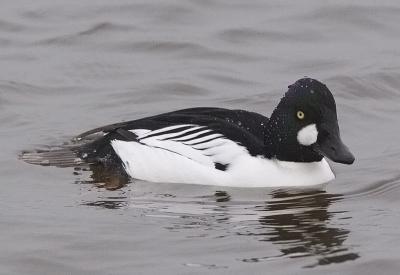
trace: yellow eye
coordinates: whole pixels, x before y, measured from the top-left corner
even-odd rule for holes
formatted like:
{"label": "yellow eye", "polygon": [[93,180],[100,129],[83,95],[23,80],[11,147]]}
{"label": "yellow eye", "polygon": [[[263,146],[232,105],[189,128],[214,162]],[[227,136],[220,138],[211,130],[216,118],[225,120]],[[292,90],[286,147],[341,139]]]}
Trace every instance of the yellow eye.
{"label": "yellow eye", "polygon": [[297,114],[297,118],[301,120],[303,120],[305,116],[304,112],[300,111],[298,111]]}

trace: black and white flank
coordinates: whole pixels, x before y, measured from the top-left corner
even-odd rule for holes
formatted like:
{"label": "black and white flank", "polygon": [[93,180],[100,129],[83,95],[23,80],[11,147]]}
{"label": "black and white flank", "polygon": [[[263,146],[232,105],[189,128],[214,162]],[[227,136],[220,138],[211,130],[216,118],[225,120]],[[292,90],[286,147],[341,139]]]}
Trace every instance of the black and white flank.
{"label": "black and white flank", "polygon": [[334,98],[328,88],[318,80],[303,78],[291,85],[269,118],[259,114],[242,110],[231,110],[219,108],[191,108],[126,122],[105,126],[84,133],[75,138],[75,143],[60,149],[51,151],[23,153],[20,157],[28,163],[66,167],[85,163],[99,166],[106,170],[137,179],[156,182],[170,182],[243,187],[304,186],[322,184],[334,179],[334,175],[325,157],[337,162],[348,164],[354,163],[354,157],[341,141]]}

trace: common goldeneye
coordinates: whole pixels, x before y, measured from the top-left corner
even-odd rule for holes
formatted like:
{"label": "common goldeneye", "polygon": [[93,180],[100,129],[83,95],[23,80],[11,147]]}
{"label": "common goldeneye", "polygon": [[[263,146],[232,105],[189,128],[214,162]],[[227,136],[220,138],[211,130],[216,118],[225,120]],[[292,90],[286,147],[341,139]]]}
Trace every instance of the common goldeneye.
{"label": "common goldeneye", "polygon": [[105,126],[88,131],[76,137],[74,143],[61,149],[43,152],[22,153],[21,158],[28,163],[66,167],[79,165],[83,163],[100,165],[104,169],[137,179],[155,182],[167,182],[242,187],[308,186],[326,183],[335,177],[325,157],[335,162],[350,164],[354,163],[354,156],[343,143],[340,136],[334,97],[324,84],[312,78],[303,78],[291,85],[269,118],[257,113],[241,110],[232,110],[220,108],[190,108],[125,122]]}

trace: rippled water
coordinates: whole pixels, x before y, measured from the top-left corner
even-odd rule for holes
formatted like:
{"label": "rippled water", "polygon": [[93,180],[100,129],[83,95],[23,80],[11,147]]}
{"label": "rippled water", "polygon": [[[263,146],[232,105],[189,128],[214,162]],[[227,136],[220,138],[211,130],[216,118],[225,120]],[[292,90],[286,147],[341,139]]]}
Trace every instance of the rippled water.
{"label": "rippled water", "polygon": [[[319,274],[323,272],[343,274],[399,274],[400,214],[398,199],[400,195],[399,145],[400,123],[400,2],[352,1],[351,5],[346,1],[241,1],[194,0],[190,1],[49,1],[19,1],[3,0],[0,15],[0,136],[1,145],[0,170],[2,187],[0,194],[0,274],[9,274],[175,274],[215,273],[220,274]],[[61,144],[73,136],[90,128],[190,106],[217,106],[247,109],[269,115],[288,85],[305,75],[321,79],[335,94],[343,139],[358,159],[352,167],[333,164],[338,178],[320,191],[302,190],[234,189],[216,187],[150,183],[135,181],[119,189],[94,183],[91,171],[32,166],[17,160],[22,150]]]}

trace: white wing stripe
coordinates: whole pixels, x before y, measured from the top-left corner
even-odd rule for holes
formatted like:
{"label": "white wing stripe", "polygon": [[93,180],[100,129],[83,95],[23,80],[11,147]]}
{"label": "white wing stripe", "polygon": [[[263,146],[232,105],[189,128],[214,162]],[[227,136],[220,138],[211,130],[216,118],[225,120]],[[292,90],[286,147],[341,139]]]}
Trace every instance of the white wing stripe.
{"label": "white wing stripe", "polygon": [[199,126],[191,124],[182,124],[178,125],[170,126],[155,130],[148,133],[140,137],[141,138],[145,138],[150,135],[159,134],[159,133],[162,134],[164,132],[181,128],[193,126],[194,128],[195,126],[199,127]]}
{"label": "white wing stripe", "polygon": [[202,130],[204,131],[197,132],[193,134],[189,134],[189,135],[174,139],[172,140],[177,141],[183,141],[194,138],[202,134],[204,134],[212,131],[210,130]]}
{"label": "white wing stripe", "polygon": [[211,141],[217,138],[224,137],[220,134],[212,134],[210,135],[209,135],[192,140],[183,142],[185,143],[185,144],[193,146],[193,147],[197,145],[197,143],[201,143]]}
{"label": "white wing stripe", "polygon": [[204,128],[205,127],[194,127],[177,132],[169,133],[165,134],[161,133],[159,135],[157,134],[150,133],[144,137],[139,137],[140,140],[151,139],[164,140],[168,139],[172,139],[175,137],[180,137],[186,133],[190,132]]}
{"label": "white wing stripe", "polygon": [[209,148],[221,146],[225,144],[226,142],[226,140],[222,138],[218,138],[213,140],[212,140],[208,142],[202,143],[197,145],[193,145],[192,147],[198,150],[205,150]]}

